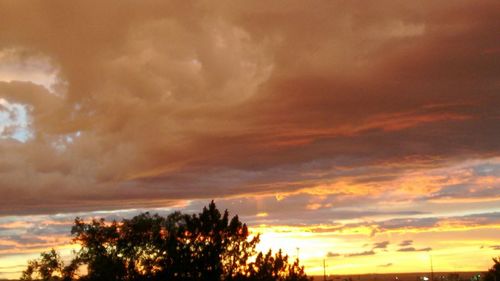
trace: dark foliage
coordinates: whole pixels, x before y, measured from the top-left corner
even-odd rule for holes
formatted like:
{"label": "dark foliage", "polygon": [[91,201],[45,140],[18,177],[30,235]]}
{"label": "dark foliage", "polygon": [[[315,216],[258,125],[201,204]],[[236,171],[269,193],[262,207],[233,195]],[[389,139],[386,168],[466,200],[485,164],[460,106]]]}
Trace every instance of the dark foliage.
{"label": "dark foliage", "polygon": [[[127,220],[108,222],[102,219],[87,223],[79,218],[75,218],[75,223],[71,230],[74,242],[80,244],[81,248],[68,266],[64,266],[58,254],[53,250],[47,253],[42,253],[40,258],[29,262],[28,267],[23,273],[22,280],[48,280],[129,281],[182,280],[230,280],[239,281],[252,280],[269,281],[273,280],[288,281],[301,281],[310,280],[297,260],[290,264],[287,256],[279,252],[274,254],[270,251],[266,254],[256,252],[255,248],[259,240],[259,236],[251,237],[246,225],[241,222],[237,215],[230,219],[227,210],[222,214],[212,201],[201,213],[191,215],[175,212],[166,217],[144,213]],[[255,257],[255,261],[250,262],[251,257]]]}
{"label": "dark foliage", "polygon": [[500,281],[500,257],[496,258],[493,258],[494,263],[493,265],[486,274],[484,278],[484,281]]}

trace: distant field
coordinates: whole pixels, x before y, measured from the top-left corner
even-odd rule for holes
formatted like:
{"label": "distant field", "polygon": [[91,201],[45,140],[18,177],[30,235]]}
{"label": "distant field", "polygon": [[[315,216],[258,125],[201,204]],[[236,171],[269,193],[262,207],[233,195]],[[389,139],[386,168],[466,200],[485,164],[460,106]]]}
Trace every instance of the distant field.
{"label": "distant field", "polygon": [[[376,274],[347,275],[333,275],[327,276],[327,280],[334,281],[345,281],[343,280],[354,281],[415,281],[420,280],[420,277],[430,277],[430,272],[422,272],[420,273],[398,273]],[[434,281],[449,281],[470,280],[470,278],[478,274],[484,275],[484,272],[434,272]],[[315,281],[321,281],[325,278],[322,276],[313,276]]]}

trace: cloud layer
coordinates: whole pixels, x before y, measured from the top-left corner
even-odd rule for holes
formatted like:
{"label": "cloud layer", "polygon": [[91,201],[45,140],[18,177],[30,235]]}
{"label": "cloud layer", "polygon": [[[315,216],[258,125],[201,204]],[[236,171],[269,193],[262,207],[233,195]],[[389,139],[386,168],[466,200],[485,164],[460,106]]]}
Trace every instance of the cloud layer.
{"label": "cloud layer", "polygon": [[[348,178],[348,183],[361,185],[359,193],[373,193],[372,186],[379,182],[390,182],[410,172],[446,166],[467,159],[486,159],[499,155],[499,47],[495,31],[500,25],[494,13],[500,7],[497,1],[438,3],[380,3],[368,6],[362,2],[339,3],[319,1],[306,7],[299,2],[264,4],[235,1],[217,4],[191,1],[157,1],[138,7],[131,1],[99,3],[93,1],[44,3],[16,1],[1,3],[0,58],[9,64],[1,69],[0,98],[25,105],[29,112],[31,136],[24,144],[13,140],[0,140],[3,155],[0,163],[1,213],[10,214],[174,204],[175,200],[292,192]],[[428,199],[436,200],[454,198],[470,190],[465,184],[459,187],[433,188]],[[472,196],[499,197],[497,172],[488,186],[471,192]],[[331,192],[343,193],[343,188],[331,185]]]}

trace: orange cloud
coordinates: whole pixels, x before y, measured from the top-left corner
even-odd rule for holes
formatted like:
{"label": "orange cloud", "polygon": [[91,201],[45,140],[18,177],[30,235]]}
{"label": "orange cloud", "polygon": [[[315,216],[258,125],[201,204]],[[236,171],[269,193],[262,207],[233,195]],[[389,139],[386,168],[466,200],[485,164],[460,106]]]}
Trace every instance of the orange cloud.
{"label": "orange cloud", "polygon": [[[494,1],[415,5],[410,3],[385,3],[390,12],[371,5],[359,10],[359,4],[318,3],[307,8],[298,2],[266,5],[238,2],[224,4],[155,2],[155,8],[136,7],[132,1],[115,5],[86,1],[77,7],[69,3],[45,4],[3,3],[1,7],[0,55],[0,98],[21,104],[28,112],[30,133],[25,144],[3,138],[0,143],[4,155],[0,164],[3,213],[72,211],[125,206],[175,204],[179,200],[287,192],[319,185],[316,178],[311,185],[306,182],[322,174],[322,185],[340,181],[337,172],[346,167],[364,169],[367,174],[375,173],[381,163],[401,164],[401,160],[427,159],[433,165],[496,156],[498,152],[497,96],[490,93],[495,92],[497,67],[494,63],[497,52],[483,52],[497,48],[491,32],[499,23],[487,20],[498,4]],[[411,192],[433,192],[423,185],[404,188]],[[383,188],[370,185],[367,190]],[[36,198],[46,197],[43,203]]]}

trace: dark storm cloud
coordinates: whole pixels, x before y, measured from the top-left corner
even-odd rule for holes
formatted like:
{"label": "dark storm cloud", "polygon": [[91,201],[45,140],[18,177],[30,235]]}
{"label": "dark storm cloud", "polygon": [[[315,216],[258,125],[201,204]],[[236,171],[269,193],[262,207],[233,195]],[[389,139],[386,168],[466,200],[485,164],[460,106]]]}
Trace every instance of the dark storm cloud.
{"label": "dark storm cloud", "polygon": [[[40,67],[58,75],[52,90],[27,82],[0,80],[0,99],[28,106],[31,136],[26,143],[4,139],[0,140],[0,190],[0,214],[23,214],[166,206],[174,206],[185,200],[296,192],[328,183],[333,185],[328,192],[371,196],[395,187],[391,183],[414,171],[453,165],[465,159],[485,159],[500,155],[500,107],[498,75],[500,54],[496,30],[500,30],[500,21],[495,13],[500,7],[498,0],[413,3],[386,1],[369,4],[363,1],[344,2],[320,1],[307,5],[300,1],[264,3],[243,1],[212,2],[196,1],[155,1],[140,6],[134,1],[67,1],[1,2],[0,7],[0,58],[22,63],[34,57],[46,63]],[[474,196],[498,196],[498,191],[487,189],[483,182],[478,191],[459,185],[428,191],[422,187],[414,193],[432,196],[421,200],[453,199],[466,189]],[[345,190],[347,185],[358,185],[356,192]],[[425,226],[433,221],[418,221]]]}

